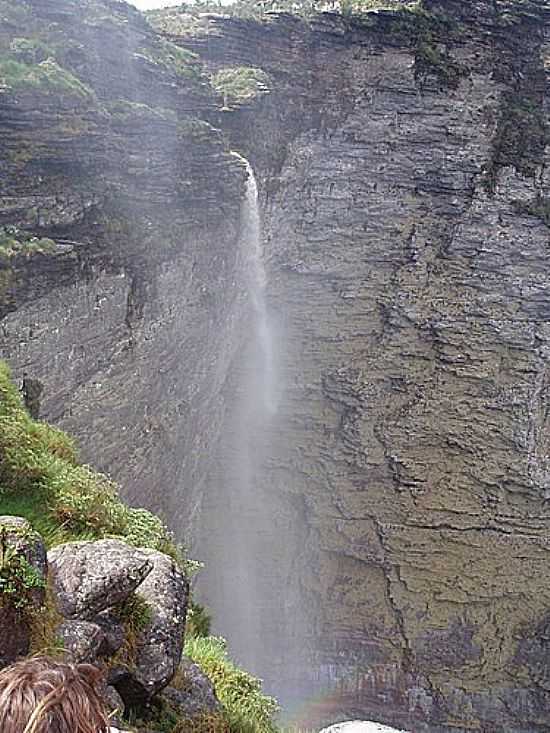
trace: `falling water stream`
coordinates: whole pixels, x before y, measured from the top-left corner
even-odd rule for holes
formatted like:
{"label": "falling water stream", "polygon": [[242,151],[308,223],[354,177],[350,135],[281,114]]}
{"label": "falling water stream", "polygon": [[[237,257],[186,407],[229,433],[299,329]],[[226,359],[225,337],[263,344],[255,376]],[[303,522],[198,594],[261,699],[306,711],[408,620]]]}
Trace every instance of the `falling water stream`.
{"label": "falling water stream", "polygon": [[276,413],[273,336],[268,317],[266,302],[266,292],[267,280],[262,243],[260,211],[258,201],[258,188],[252,168],[246,159],[239,157],[245,162],[247,174],[246,194],[241,213],[241,240],[246,252],[246,271],[249,295],[254,312],[257,347],[259,351],[257,367],[258,372],[256,388],[259,392],[252,396],[256,404],[256,408],[261,414],[262,408],[267,415]]}
{"label": "falling water stream", "polygon": [[266,302],[267,280],[263,253],[257,183],[251,165],[235,152],[247,170],[246,194],[242,203],[240,229],[240,257],[246,292],[242,313],[242,347],[237,354],[228,387],[227,409],[217,466],[203,510],[202,547],[198,548],[207,565],[199,581],[200,597],[213,612],[213,631],[227,638],[232,657],[255,674],[263,675],[262,624],[266,624],[271,609],[268,597],[266,562],[272,553],[271,518],[268,499],[258,486],[262,462],[269,454],[268,427],[273,424],[277,409],[277,391],[273,331],[270,324]]}

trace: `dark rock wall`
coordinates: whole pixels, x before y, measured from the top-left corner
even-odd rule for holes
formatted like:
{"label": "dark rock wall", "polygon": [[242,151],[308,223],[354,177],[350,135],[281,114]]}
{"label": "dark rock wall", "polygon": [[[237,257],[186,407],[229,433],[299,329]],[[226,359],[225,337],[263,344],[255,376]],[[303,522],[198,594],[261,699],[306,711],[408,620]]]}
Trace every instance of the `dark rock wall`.
{"label": "dark rock wall", "polygon": [[308,25],[284,16],[265,25],[213,19],[214,41],[185,40],[215,67],[242,63],[261,67],[273,75],[274,91],[251,110],[241,109],[226,124],[263,179],[264,235],[270,263],[270,306],[281,337],[282,403],[272,431],[264,439],[273,451],[257,481],[272,518],[263,529],[276,550],[261,564],[271,616],[278,621],[265,636],[264,670],[279,662],[278,681],[291,667],[297,645],[284,649],[300,606],[313,632],[313,670],[339,693],[314,714],[372,717],[420,730],[550,731],[545,631],[548,617],[548,425],[547,410],[549,339],[547,119],[548,18],[543,3],[457,2],[428,2],[422,15],[380,13],[361,23],[326,16]]}
{"label": "dark rock wall", "polygon": [[38,0],[17,5],[1,3],[0,53],[12,54],[15,39],[23,36],[33,48],[44,43],[62,67],[87,87],[84,94],[70,88],[33,84],[0,87],[0,226],[17,226],[38,237],[48,236],[57,244],[53,251],[0,254],[0,355],[10,363],[15,377],[40,388],[36,412],[78,436],[83,457],[121,482],[126,499],[162,512],[180,537],[198,504],[209,452],[217,437],[223,405],[222,391],[228,366],[239,343],[246,303],[240,282],[239,213],[245,175],[242,166],[229,155],[223,137],[201,118],[215,103],[197,59],[175,57],[134,8],[115,1],[78,3]]}

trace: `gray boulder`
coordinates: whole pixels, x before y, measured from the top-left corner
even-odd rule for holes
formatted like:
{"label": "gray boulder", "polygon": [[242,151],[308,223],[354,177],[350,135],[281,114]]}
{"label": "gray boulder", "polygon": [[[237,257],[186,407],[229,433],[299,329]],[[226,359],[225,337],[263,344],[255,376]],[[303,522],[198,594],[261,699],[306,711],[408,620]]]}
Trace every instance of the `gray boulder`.
{"label": "gray boulder", "polygon": [[[0,608],[0,667],[6,666],[20,656],[28,654],[30,647],[30,632],[25,611],[43,606],[45,594],[45,582],[47,567],[45,546],[41,538],[32,528],[29,522],[23,518],[11,516],[0,516],[0,563],[2,584],[0,588],[1,601]],[[16,591],[12,594],[9,589],[15,583]]]}
{"label": "gray boulder", "polygon": [[101,646],[99,650],[99,656],[109,657],[115,654],[123,646],[125,639],[125,631],[122,624],[116,615],[107,610],[97,615],[93,620],[104,632],[104,638]]}
{"label": "gray boulder", "polygon": [[55,548],[48,553],[48,559],[57,607],[62,617],[90,620],[102,611],[124,601],[148,575],[153,565],[145,552],[114,539],[107,539],[95,541],[70,542]]}
{"label": "gray boulder", "polygon": [[101,692],[101,696],[105,704],[109,717],[110,723],[114,726],[120,728],[122,719],[124,715],[125,709],[124,703],[121,697],[115,688],[106,684]]}
{"label": "gray boulder", "polygon": [[172,558],[152,550],[142,550],[152,565],[152,570],[136,590],[136,595],[146,602],[152,618],[138,637],[135,665],[126,676],[119,680],[116,686],[127,704],[134,705],[149,699],[169,684],[177,669],[181,659],[189,588],[187,580]]}
{"label": "gray boulder", "polygon": [[57,634],[67,652],[69,652],[73,660],[78,663],[85,662],[90,663],[94,663],[98,660],[105,638],[105,634],[103,630],[98,624],[87,621],[73,620],[66,620],[58,627]]}

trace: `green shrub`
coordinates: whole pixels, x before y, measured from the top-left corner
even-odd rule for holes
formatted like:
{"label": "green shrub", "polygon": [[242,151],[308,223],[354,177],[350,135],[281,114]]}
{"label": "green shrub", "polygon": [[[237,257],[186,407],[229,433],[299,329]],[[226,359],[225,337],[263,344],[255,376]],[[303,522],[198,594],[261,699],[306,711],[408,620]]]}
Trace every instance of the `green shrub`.
{"label": "green shrub", "polygon": [[235,665],[228,657],[225,639],[217,637],[192,637],[185,642],[184,654],[196,662],[213,683],[216,693],[226,712],[229,727],[232,733],[276,733],[277,729],[273,719],[279,708],[275,699],[262,693],[261,681]]}
{"label": "green shrub", "polygon": [[211,632],[211,616],[204,606],[194,601],[191,601],[188,608],[186,620],[186,637],[208,637]]}
{"label": "green shrub", "polygon": [[29,254],[37,252],[45,253],[50,252],[55,250],[56,246],[55,242],[48,238],[44,238],[36,237],[13,226],[0,227],[0,260],[6,261],[19,253],[25,254]]}
{"label": "green shrub", "polygon": [[7,603],[12,607],[22,611],[33,604],[33,592],[38,588],[45,588],[44,580],[34,567],[8,542],[5,528],[0,533],[0,606]]}
{"label": "green shrub", "polygon": [[249,102],[261,95],[268,93],[270,89],[270,78],[264,71],[258,68],[241,66],[243,67],[226,68],[219,70],[212,78],[211,82],[213,87],[224,98],[224,107],[229,108]]}

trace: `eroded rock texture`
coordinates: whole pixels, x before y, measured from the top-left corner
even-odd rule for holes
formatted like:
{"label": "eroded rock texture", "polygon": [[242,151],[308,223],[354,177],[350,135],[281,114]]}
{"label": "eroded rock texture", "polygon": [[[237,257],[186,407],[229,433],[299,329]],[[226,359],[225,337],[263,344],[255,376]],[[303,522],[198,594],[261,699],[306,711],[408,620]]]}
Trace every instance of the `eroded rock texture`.
{"label": "eroded rock texture", "polygon": [[35,0],[23,3],[0,2],[0,54],[4,65],[0,85],[0,225],[54,241],[54,247],[23,246],[18,252],[0,251],[0,352],[23,384],[30,410],[78,435],[83,457],[121,481],[126,498],[169,515],[178,532],[199,503],[209,445],[216,442],[223,402],[221,395],[229,361],[239,345],[239,321],[245,304],[240,287],[239,213],[245,175],[242,164],[230,156],[221,134],[201,119],[215,103],[199,62],[158,37],[135,8],[117,0]]}
{"label": "eroded rock texture", "polygon": [[[550,304],[548,279],[550,188],[546,164],[550,18],[542,0],[424,0],[421,12],[378,12],[358,21],[325,14],[308,23],[283,15],[262,23],[211,19],[208,37],[171,39],[198,52],[211,70],[243,64],[262,67],[272,78],[272,91],[253,105],[222,114],[194,61],[176,56],[131,8],[114,0],[75,2],[68,0],[31,0],[23,4],[1,2],[0,50],[20,54],[22,63],[39,64],[53,56],[71,79],[48,67],[48,94],[38,85],[0,86],[0,222],[55,241],[54,247],[1,256],[2,353],[31,390],[29,408],[79,435],[85,457],[123,481],[128,495],[168,514],[178,532],[206,493],[202,553],[209,565],[205,592],[218,603],[218,619],[232,603],[231,624],[251,627],[262,654],[255,662],[262,674],[299,692],[332,687],[336,696],[318,715],[381,719],[412,731],[549,731],[548,429],[547,410]],[[260,180],[280,392],[278,413],[251,446],[264,461],[254,478],[258,496],[250,506],[233,506],[257,551],[250,560],[250,595],[216,596],[217,578],[230,577],[234,564],[224,522],[234,526],[223,490],[228,446],[216,451],[221,427],[235,424],[224,406],[237,403],[247,349],[241,350],[245,304],[238,234],[244,170],[205,118],[228,131],[234,146],[250,158]],[[49,49],[14,43],[21,36],[39,37]]]}
{"label": "eroded rock texture", "polygon": [[[284,16],[265,24],[214,19],[208,44],[194,38],[180,41],[199,51],[213,68],[241,63],[261,67],[273,77],[275,90],[254,108],[233,113],[233,135],[263,178],[264,240],[270,261],[270,306],[280,334],[281,405],[268,437],[271,455],[258,476],[259,506],[270,506],[270,521],[261,520],[266,549],[257,573],[265,587],[264,670],[280,662],[279,679],[289,668],[292,649],[281,650],[301,614],[312,630],[313,663],[320,682],[340,690],[333,707],[347,716],[380,719],[414,730],[550,731],[546,632],[550,602],[547,567],[549,558],[548,369],[550,327],[547,129],[550,19],[543,3],[441,1],[424,3],[425,14],[377,13],[361,23],[325,16],[308,25]],[[220,568],[224,552],[212,550],[210,564]]]}

